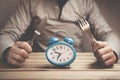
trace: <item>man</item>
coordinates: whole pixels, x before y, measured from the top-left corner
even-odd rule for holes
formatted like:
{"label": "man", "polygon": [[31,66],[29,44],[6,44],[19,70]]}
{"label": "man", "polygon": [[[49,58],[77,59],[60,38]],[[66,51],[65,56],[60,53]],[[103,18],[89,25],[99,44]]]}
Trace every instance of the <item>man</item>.
{"label": "man", "polygon": [[[120,51],[119,49],[120,47],[118,44],[120,44],[118,38],[106,22],[100,13],[99,9],[96,5],[94,0],[21,0],[19,5],[15,11],[11,16],[4,28],[0,31],[0,54],[1,58],[7,61],[7,63],[17,66],[22,66],[22,64],[29,56],[32,50],[31,46],[26,42],[24,41],[19,41],[23,34],[25,34],[26,30],[30,27],[32,26],[32,28],[33,28],[41,33],[41,35],[36,38],[35,41],[41,48],[45,51],[48,45],[48,40],[52,37],[55,32],[60,31],[64,31],[70,34],[67,35],[71,37],[75,40],[75,45],[74,45],[77,51],[81,51],[81,46],[83,34],[77,23],[77,19],[85,18],[90,24],[91,31],[97,40],[97,41],[92,40],[92,49],[98,61],[103,63],[102,65],[106,66],[110,66],[114,64],[118,60]],[[66,36],[60,32],[58,37],[62,38]]]}

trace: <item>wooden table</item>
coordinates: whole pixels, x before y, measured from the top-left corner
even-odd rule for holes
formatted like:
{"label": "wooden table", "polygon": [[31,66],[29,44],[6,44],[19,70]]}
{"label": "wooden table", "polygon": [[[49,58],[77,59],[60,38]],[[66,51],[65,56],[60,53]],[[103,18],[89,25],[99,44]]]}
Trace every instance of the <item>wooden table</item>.
{"label": "wooden table", "polygon": [[71,65],[70,67],[62,68],[58,68],[53,66],[46,60],[45,53],[43,52],[41,53],[31,53],[29,59],[27,59],[23,66],[19,68],[16,68],[9,65],[7,65],[0,61],[0,79],[3,80],[10,80],[8,79],[15,80],[76,80],[91,79],[98,80],[112,79],[110,80],[120,79],[120,61],[112,67],[107,68],[99,66],[100,65],[96,63],[96,60],[93,54],[91,53],[77,53],[77,57],[75,61]]}

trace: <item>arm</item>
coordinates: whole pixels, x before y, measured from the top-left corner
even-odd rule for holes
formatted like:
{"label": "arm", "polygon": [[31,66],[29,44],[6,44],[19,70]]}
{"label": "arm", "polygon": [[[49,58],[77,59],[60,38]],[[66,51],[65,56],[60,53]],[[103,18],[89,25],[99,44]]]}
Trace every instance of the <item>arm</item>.
{"label": "arm", "polygon": [[[11,50],[8,50],[12,52],[10,52],[9,51],[8,57],[9,59],[9,55],[12,55],[9,53],[11,53],[17,49],[14,49],[13,51],[13,47],[16,47],[20,49],[22,48],[26,51],[23,52],[29,53],[27,52],[30,51],[32,50],[28,50],[28,51],[26,50],[29,49],[30,49],[29,46],[29,45],[25,43],[25,45],[28,45],[27,47],[27,49],[25,48],[26,47],[20,47],[19,48],[20,44],[17,44],[18,39],[20,38],[22,34],[24,34],[26,30],[29,26],[31,21],[31,13],[30,4],[29,0],[21,0],[20,3],[16,9],[13,13],[10,18],[6,24],[0,32],[0,58],[4,59],[3,58],[3,52],[8,48]],[[24,45],[24,42],[23,43]]]}
{"label": "arm", "polygon": [[[100,57],[95,57],[99,60],[100,60],[107,66],[114,64],[116,61],[117,59],[118,61],[120,50],[120,42],[117,36],[114,32],[109,26],[103,17],[97,6],[93,0],[89,0],[87,3],[86,12],[88,16],[87,17],[88,20],[91,25],[91,31],[95,37],[98,41],[95,42],[95,40],[93,45],[92,43],[92,48],[95,55],[97,54]],[[98,59],[99,58],[101,59]]]}

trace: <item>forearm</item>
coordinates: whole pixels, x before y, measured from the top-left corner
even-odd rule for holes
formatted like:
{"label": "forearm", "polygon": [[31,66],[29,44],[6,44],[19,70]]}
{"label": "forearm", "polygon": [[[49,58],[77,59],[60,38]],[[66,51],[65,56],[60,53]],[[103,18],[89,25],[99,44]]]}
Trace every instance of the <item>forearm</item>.
{"label": "forearm", "polygon": [[6,35],[0,34],[0,58],[3,59],[3,53],[5,50],[6,49],[9,47],[14,45],[14,41],[11,39],[9,35]]}
{"label": "forearm", "polygon": [[14,43],[20,39],[20,38],[25,32],[30,25],[32,17],[31,19],[31,12],[30,14],[31,10],[30,12],[31,9],[29,0],[21,0],[20,4],[18,6],[10,17],[8,21],[4,27],[0,30],[0,58],[2,58],[2,54],[6,48],[7,48],[14,45]]}
{"label": "forearm", "polygon": [[111,33],[107,35],[106,36],[105,41],[108,42],[109,46],[113,49],[113,52],[114,50],[117,55],[117,59],[118,58],[120,57],[120,41],[118,37],[117,37],[115,33]]}
{"label": "forearm", "polygon": [[100,41],[107,42],[110,47],[111,47],[115,54],[117,58],[119,58],[120,50],[120,43],[119,39],[112,29],[106,21],[100,11],[96,4],[92,5],[91,6],[89,2],[88,8],[87,8],[89,16],[88,17],[88,22],[90,23],[91,27],[91,31],[94,35],[97,40]]}

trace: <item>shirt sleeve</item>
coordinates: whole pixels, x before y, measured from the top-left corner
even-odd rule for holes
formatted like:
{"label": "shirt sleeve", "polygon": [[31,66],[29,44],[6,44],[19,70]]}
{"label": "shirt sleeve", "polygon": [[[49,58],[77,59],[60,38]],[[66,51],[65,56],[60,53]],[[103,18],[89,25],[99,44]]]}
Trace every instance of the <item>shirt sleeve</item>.
{"label": "shirt sleeve", "polygon": [[87,18],[91,26],[91,31],[97,40],[101,41],[105,41],[109,43],[109,44],[116,53],[117,55],[117,57],[119,57],[120,51],[120,44],[119,46],[120,42],[120,41],[117,35],[107,23],[103,16],[102,15],[97,5],[94,0],[87,0],[86,11],[87,11],[86,14],[87,16],[88,14]]}
{"label": "shirt sleeve", "polygon": [[1,29],[0,34],[0,58],[2,58],[2,54],[6,48],[7,48],[14,45],[15,42],[20,38],[22,34],[24,34],[26,30],[29,26],[31,21],[31,7],[30,2],[31,4],[30,0],[20,0],[20,3],[19,4],[13,13],[10,17],[8,21],[5,26]]}

